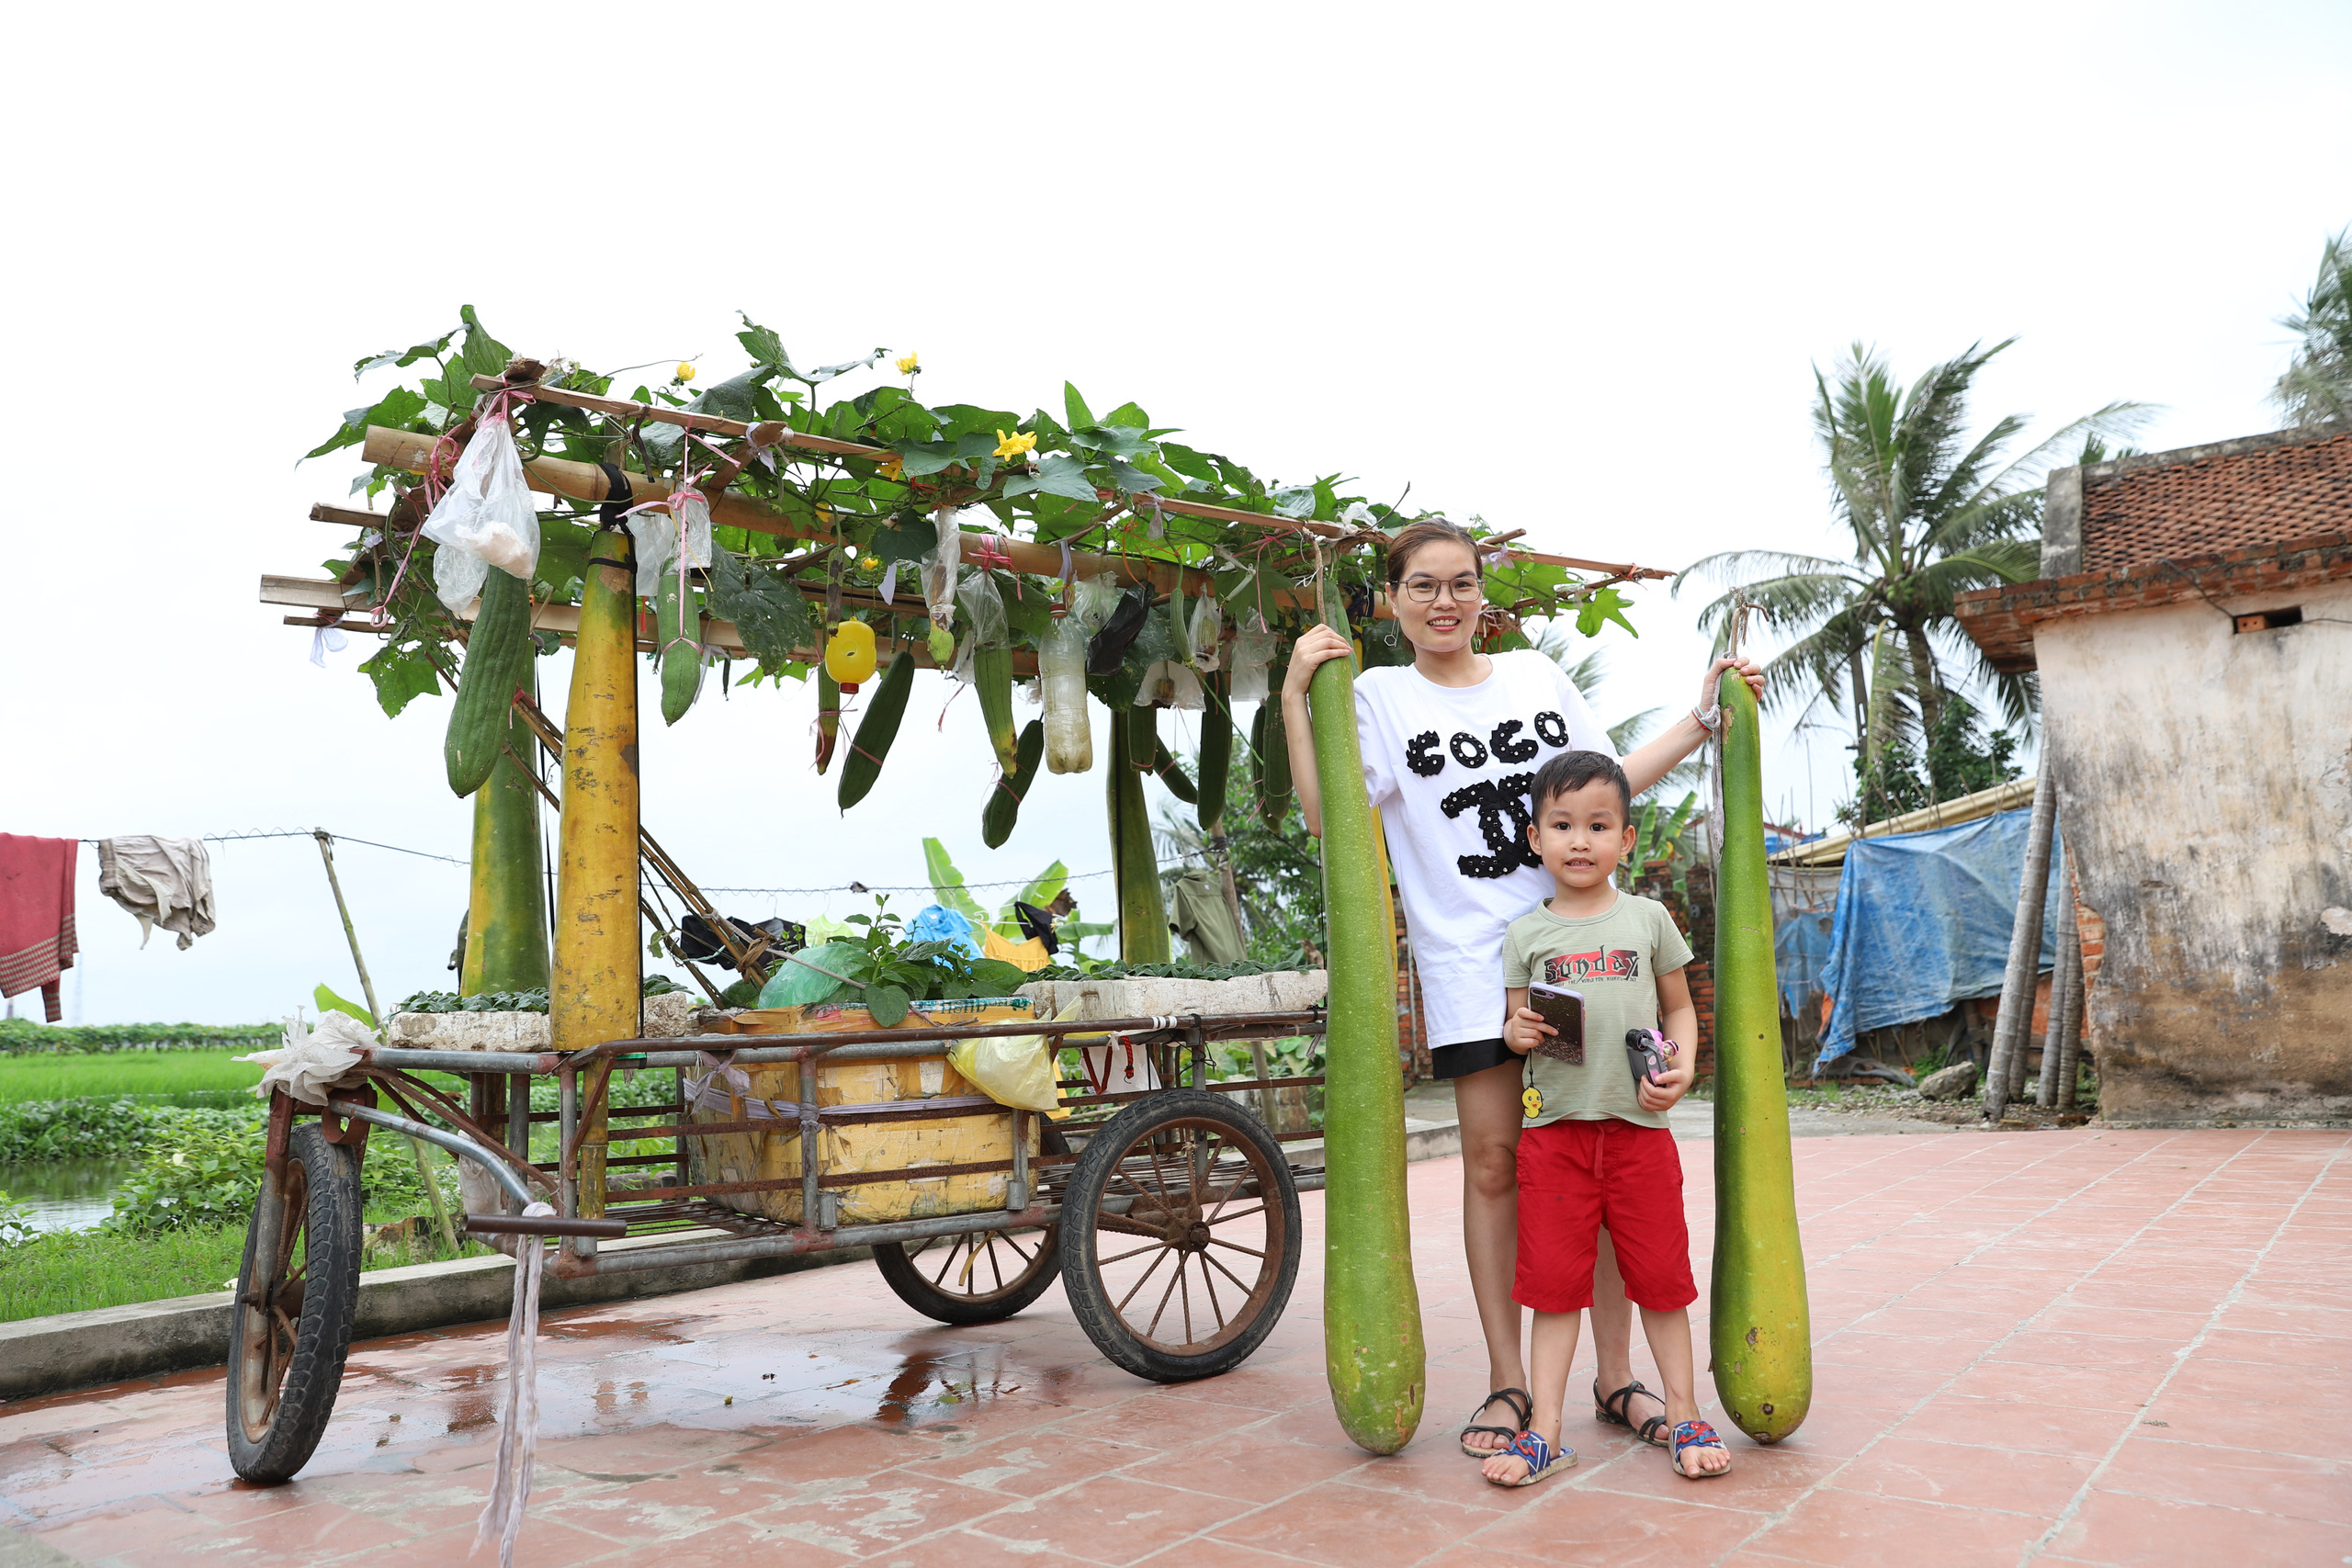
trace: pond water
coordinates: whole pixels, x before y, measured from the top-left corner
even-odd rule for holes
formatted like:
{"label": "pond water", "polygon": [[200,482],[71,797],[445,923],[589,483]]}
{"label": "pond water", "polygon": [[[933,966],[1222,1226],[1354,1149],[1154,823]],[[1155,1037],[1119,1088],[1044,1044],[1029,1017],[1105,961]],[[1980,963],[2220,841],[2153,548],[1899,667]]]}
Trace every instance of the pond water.
{"label": "pond water", "polygon": [[34,1228],[45,1232],[89,1230],[97,1226],[113,1212],[112,1193],[133,1167],[129,1160],[88,1159],[82,1160],[0,1164],[0,1189],[32,1211]]}

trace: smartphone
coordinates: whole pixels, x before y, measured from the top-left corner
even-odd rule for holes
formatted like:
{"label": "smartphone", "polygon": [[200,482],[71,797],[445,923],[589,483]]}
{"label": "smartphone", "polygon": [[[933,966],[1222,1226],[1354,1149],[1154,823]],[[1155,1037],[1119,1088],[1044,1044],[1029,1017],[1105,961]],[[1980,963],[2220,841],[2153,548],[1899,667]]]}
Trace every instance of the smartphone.
{"label": "smartphone", "polygon": [[1628,1029],[1625,1037],[1625,1046],[1629,1067],[1637,1089],[1643,1082],[1657,1083],[1659,1076],[1670,1066],[1675,1052],[1674,1043],[1657,1032],[1645,1028]]}
{"label": "smartphone", "polygon": [[1542,1040],[1534,1048],[1538,1054],[1577,1066],[1584,1062],[1584,998],[1579,991],[1532,983],[1528,988],[1528,1006],[1558,1032]]}

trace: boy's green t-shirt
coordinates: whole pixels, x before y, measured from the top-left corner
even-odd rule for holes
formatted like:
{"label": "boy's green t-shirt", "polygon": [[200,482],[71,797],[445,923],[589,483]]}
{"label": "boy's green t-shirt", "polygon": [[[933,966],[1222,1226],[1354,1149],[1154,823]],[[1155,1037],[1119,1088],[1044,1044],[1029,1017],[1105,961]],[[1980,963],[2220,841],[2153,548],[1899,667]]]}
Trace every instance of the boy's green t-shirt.
{"label": "boy's green t-shirt", "polygon": [[1663,904],[1621,891],[1606,914],[1577,919],[1561,918],[1541,904],[1509,926],[1504,942],[1504,978],[1508,988],[1541,984],[1581,993],[1585,1008],[1584,1060],[1579,1066],[1532,1052],[1525,1060],[1527,1079],[1542,1095],[1541,1110],[1525,1122],[1532,1127],[1563,1120],[1618,1120],[1664,1129],[1667,1117],[1641,1107],[1623,1044],[1628,1029],[1658,1027],[1657,976],[1682,969],[1693,955]]}

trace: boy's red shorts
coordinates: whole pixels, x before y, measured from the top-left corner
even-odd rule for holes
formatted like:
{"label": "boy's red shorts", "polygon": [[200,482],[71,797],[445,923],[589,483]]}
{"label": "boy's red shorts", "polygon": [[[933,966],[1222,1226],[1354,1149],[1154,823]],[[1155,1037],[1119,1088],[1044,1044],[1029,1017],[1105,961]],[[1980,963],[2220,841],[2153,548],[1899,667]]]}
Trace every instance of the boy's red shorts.
{"label": "boy's red shorts", "polygon": [[1514,1300],[1540,1313],[1580,1311],[1592,1303],[1599,1228],[1607,1226],[1628,1298],[1640,1307],[1663,1312],[1687,1306],[1696,1300],[1683,1204],[1681,1162],[1670,1132],[1613,1120],[1562,1121],[1523,1130],[1518,1147],[1517,1259]]}

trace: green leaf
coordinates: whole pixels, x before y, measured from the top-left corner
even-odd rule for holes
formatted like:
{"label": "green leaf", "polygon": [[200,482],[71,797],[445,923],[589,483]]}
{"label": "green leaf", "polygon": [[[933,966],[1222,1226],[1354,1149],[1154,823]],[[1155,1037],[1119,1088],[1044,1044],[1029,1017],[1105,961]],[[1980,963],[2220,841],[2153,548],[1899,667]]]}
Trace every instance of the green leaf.
{"label": "green leaf", "polygon": [[425,694],[438,694],[439,680],[433,663],[422,646],[391,642],[357,667],[374,682],[379,701],[388,716],[397,716],[413,698]]}
{"label": "green leaf", "polygon": [[1077,458],[1066,454],[1056,454],[1048,457],[1041,463],[1035,488],[1046,493],[1090,502],[1097,500],[1097,487],[1086,472],[1085,465]]}
{"label": "green leaf", "polygon": [[868,550],[884,562],[916,561],[937,547],[936,526],[920,516],[899,519],[890,526],[876,532],[868,544]]}
{"label": "green leaf", "polygon": [[404,367],[423,358],[437,357],[445,352],[458,329],[453,329],[436,338],[419,343],[404,350],[390,350],[356,362],[354,367],[355,379],[358,379],[370,370],[387,367]]}
{"label": "green leaf", "polygon": [[926,838],[922,840],[929,881],[937,901],[977,923],[987,923],[987,915],[967,889],[963,876],[938,839]]}
{"label": "green leaf", "polygon": [[1065,406],[1069,427],[1075,429],[1092,425],[1097,423],[1074,384],[1065,381]]}
{"label": "green leaf", "polygon": [[332,438],[305,455],[304,461],[362,442],[370,424],[401,430],[426,411],[428,404],[424,395],[406,387],[395,387],[375,404],[345,412],[343,425]]}
{"label": "green leaf", "polygon": [[902,459],[901,473],[907,477],[923,477],[942,471],[958,460],[958,454],[953,442],[906,442],[894,445],[892,448]]}
{"label": "green leaf", "polygon": [[514,356],[512,351],[494,338],[483,328],[471,306],[465,305],[460,312],[466,330],[460,361],[466,375],[501,376]]}
{"label": "green leaf", "polygon": [[1106,426],[1125,426],[1148,430],[1150,423],[1148,417],[1137,404],[1129,401],[1102,417],[1101,423]]}
{"label": "green leaf", "polygon": [[1068,872],[1062,861],[1056,860],[1023,889],[1019,901],[1030,904],[1033,908],[1043,908],[1057,897],[1068,885]]}
{"label": "green leaf", "polygon": [[1639,632],[1621,612],[1633,603],[1611,586],[1600,588],[1586,598],[1578,607],[1577,617],[1577,629],[1584,637],[1597,636],[1606,621],[1614,621],[1637,637]]}
{"label": "green leaf", "polygon": [[906,991],[893,984],[878,983],[868,986],[865,992],[865,1003],[874,1021],[878,1027],[894,1028],[909,1015],[910,1001]]}
{"label": "green leaf", "polygon": [[710,575],[712,607],[720,617],[732,621],[744,646],[764,668],[775,671],[792,660],[797,651],[816,646],[817,628],[807,604],[786,573],[750,564],[715,543]]}
{"label": "green leaf", "polygon": [[322,1015],[329,1011],[342,1012],[373,1028],[377,1021],[366,1008],[337,994],[322,982],[314,988],[313,1002]]}
{"label": "green leaf", "polygon": [[1107,464],[1107,471],[1114,486],[1124,492],[1139,494],[1151,492],[1159,489],[1163,482],[1159,478],[1142,471],[1123,461],[1114,458]]}
{"label": "green leaf", "polygon": [[1006,961],[984,957],[970,964],[971,976],[976,987],[972,995],[997,998],[1013,996],[1027,980],[1027,974],[1017,965]]}

